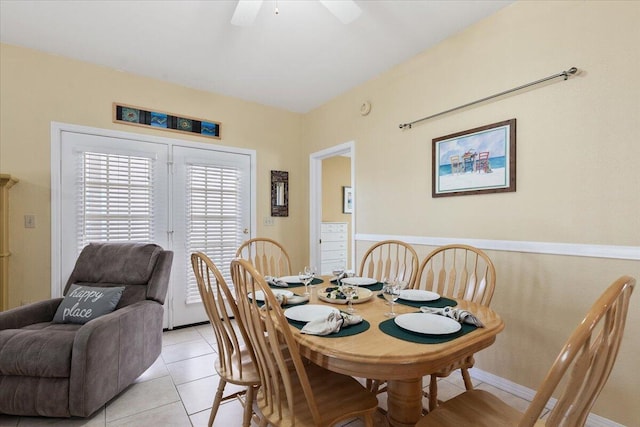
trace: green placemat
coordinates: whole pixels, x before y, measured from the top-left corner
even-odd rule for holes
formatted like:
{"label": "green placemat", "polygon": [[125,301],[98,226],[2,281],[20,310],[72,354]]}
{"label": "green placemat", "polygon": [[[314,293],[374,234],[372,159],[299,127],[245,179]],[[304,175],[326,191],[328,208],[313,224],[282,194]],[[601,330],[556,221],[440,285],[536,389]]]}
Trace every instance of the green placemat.
{"label": "green placemat", "polygon": [[393,319],[389,319],[379,323],[379,329],[386,334],[405,341],[423,344],[436,344],[449,341],[464,335],[475,330],[477,327],[473,325],[463,324],[461,330],[455,333],[443,335],[432,335],[416,333],[403,329],[396,325]]}
{"label": "green placemat", "polygon": [[[276,289],[286,289],[291,288],[302,287],[305,285],[304,284],[300,282],[301,283],[288,283],[288,286],[286,287],[281,286],[277,286],[269,284],[270,287]],[[324,282],[323,279],[319,278],[314,278],[310,283],[310,285],[315,285],[320,284]]]}
{"label": "green placemat", "polygon": [[[327,335],[322,335],[322,337],[332,338],[345,337],[355,335],[364,332],[370,328],[370,323],[364,319],[361,323],[355,325],[351,325],[343,328],[338,332]],[[298,329],[302,329],[306,323],[287,319],[290,325],[294,326]]]}
{"label": "green placemat", "polygon": [[[291,307],[308,304],[309,302],[309,300],[303,302],[292,304],[286,304],[282,306],[283,310]],[[256,301],[256,305],[257,303],[258,307],[262,307],[264,304],[264,302],[262,301]],[[251,301],[251,298],[248,299]]]}
{"label": "green placemat", "polygon": [[[415,301],[400,299],[396,300],[396,304],[400,304],[409,306],[417,308],[424,306],[434,308],[443,308],[449,306],[453,307],[457,305],[457,301],[444,297],[440,297],[439,299],[432,301]],[[378,295],[378,297],[384,299],[384,295]]]}
{"label": "green placemat", "polygon": [[291,307],[308,304],[309,302],[308,300],[303,302],[294,304],[286,304],[282,306],[283,311],[284,310]]}
{"label": "green placemat", "polygon": [[[382,289],[383,285],[383,283],[381,282],[377,282],[377,283],[370,285],[357,285],[360,287],[366,288],[374,292],[376,291],[380,291]],[[333,285],[337,284],[335,279],[330,281]]]}

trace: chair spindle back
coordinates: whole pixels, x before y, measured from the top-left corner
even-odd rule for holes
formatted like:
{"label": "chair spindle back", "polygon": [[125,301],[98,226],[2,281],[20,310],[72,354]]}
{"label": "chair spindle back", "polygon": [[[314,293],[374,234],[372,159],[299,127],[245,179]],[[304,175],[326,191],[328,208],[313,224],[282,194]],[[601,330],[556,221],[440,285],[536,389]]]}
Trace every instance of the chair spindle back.
{"label": "chair spindle back", "polygon": [[258,272],[265,276],[270,276],[279,277],[292,274],[290,258],[284,247],[276,241],[268,238],[253,238],[243,243],[236,252],[236,257],[248,260]]}
{"label": "chair spindle back", "polygon": [[419,262],[417,253],[410,245],[404,242],[396,240],[385,240],[372,245],[367,251],[363,257],[360,265],[359,276],[373,278],[379,281],[385,278],[402,280],[407,282],[407,288],[413,287],[417,275]]}
{"label": "chair spindle back", "polygon": [[466,245],[445,245],[434,250],[423,260],[419,268],[415,288],[432,291],[444,296],[466,300],[488,306],[491,301],[494,292],[496,276],[494,265],[488,256],[480,249]]}

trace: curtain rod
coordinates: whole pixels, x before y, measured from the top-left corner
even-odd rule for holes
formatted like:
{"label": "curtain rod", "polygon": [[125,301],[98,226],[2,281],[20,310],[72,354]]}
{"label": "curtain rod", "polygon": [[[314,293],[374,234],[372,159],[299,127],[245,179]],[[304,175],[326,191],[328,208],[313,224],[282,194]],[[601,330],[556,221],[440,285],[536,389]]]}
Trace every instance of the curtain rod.
{"label": "curtain rod", "polygon": [[400,129],[412,128],[412,125],[424,121],[461,109],[501,96],[535,85],[560,77],[564,77],[565,82],[569,77],[571,75],[575,75],[578,70],[576,67],[571,67],[570,69],[541,79],[489,96],[451,109],[407,123],[398,125]]}

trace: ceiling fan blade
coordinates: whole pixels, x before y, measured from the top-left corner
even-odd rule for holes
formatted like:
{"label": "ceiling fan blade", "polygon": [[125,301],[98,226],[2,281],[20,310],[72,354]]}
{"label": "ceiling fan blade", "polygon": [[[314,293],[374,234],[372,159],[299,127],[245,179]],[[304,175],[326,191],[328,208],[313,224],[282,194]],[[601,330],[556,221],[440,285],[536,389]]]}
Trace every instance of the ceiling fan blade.
{"label": "ceiling fan blade", "polygon": [[321,4],[327,8],[334,16],[344,24],[348,24],[352,22],[359,17],[362,12],[361,8],[352,0],[319,0]]}
{"label": "ceiling fan blade", "polygon": [[253,24],[260,9],[264,0],[238,0],[237,5],[231,20],[231,24],[239,26],[249,26]]}

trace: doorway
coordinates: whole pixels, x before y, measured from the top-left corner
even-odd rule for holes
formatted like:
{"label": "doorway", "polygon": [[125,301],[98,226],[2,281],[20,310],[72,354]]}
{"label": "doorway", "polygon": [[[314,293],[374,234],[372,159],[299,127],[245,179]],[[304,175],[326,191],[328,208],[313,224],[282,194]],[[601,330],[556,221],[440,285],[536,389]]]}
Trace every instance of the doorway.
{"label": "doorway", "polygon": [[[321,237],[322,222],[325,217],[323,214],[323,190],[323,161],[337,156],[349,158],[349,172],[348,182],[335,184],[331,192],[339,192],[338,196],[342,201],[342,187],[350,185],[353,191],[354,199],[358,197],[355,188],[355,143],[352,141],[310,154],[310,218],[309,222],[310,236],[310,262],[319,268],[322,264]],[[354,242],[356,218],[356,214],[355,203],[353,203],[353,213],[349,214],[351,227],[348,236],[348,245],[349,249],[347,254],[348,260],[345,266],[350,266],[351,269],[355,269],[355,247]]]}

